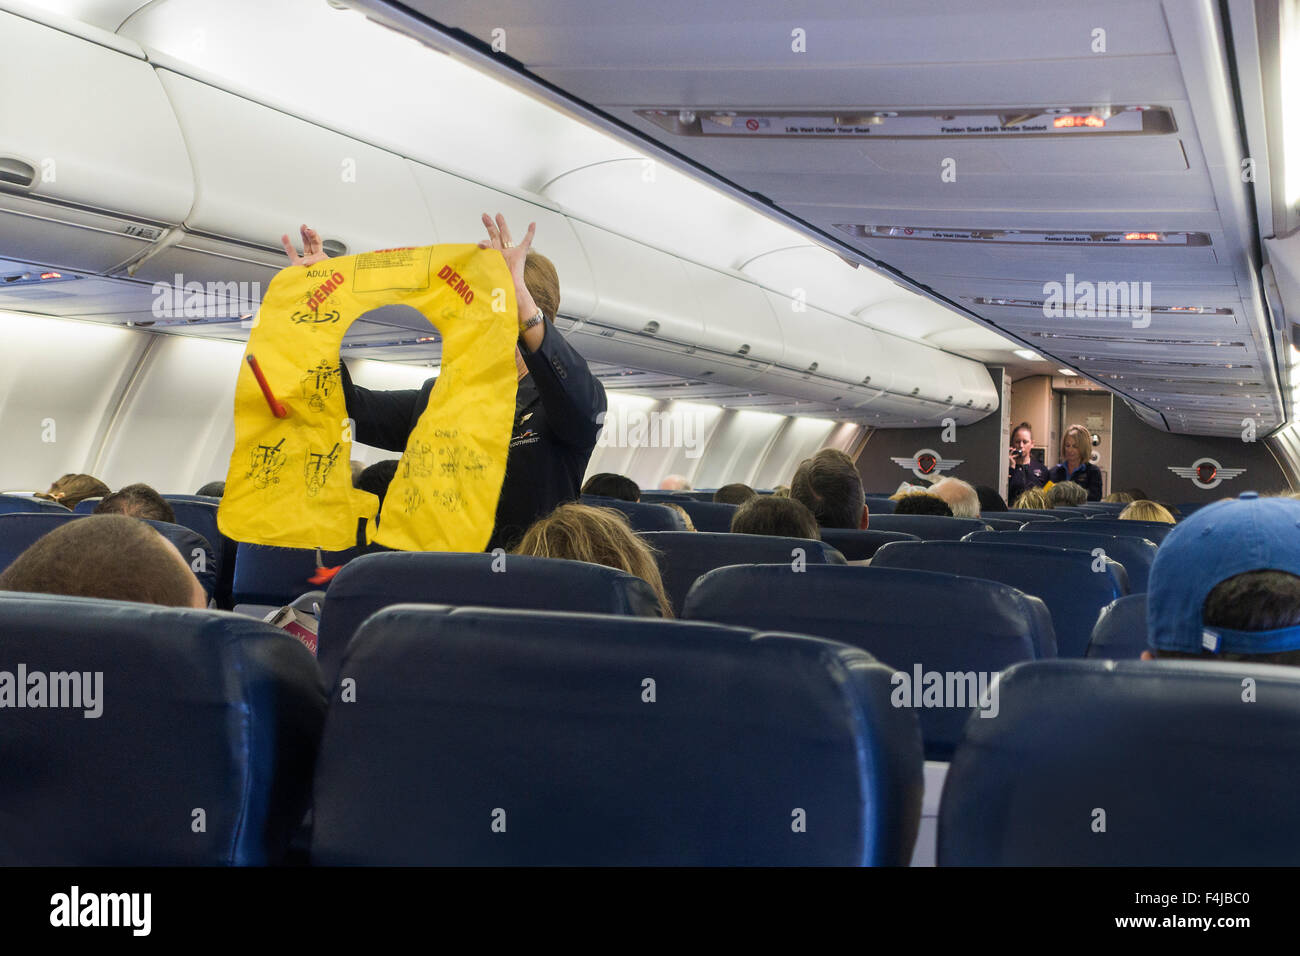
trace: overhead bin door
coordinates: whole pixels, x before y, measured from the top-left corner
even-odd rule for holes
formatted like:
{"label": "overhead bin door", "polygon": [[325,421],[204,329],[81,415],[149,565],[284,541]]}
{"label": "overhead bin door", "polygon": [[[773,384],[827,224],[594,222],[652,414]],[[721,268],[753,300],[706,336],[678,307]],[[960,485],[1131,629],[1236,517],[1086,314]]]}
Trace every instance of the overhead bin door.
{"label": "overhead bin door", "polygon": [[86,272],[103,272],[142,253],[166,228],[184,220],[194,199],[190,163],[177,121],[152,67],[141,59],[8,13],[0,12],[0,203],[0,256]]}
{"label": "overhead bin door", "polygon": [[168,281],[177,272],[196,279],[257,279],[265,282],[286,263],[280,248],[280,236],[304,222],[314,227],[328,243],[338,243],[334,254],[348,254],[398,246],[425,245],[439,241],[408,163],[401,157],[172,72],[157,71],[178,117],[191,153],[197,186],[194,207],[184,224],[187,235],[173,247],[158,252],[135,273],[137,278]]}

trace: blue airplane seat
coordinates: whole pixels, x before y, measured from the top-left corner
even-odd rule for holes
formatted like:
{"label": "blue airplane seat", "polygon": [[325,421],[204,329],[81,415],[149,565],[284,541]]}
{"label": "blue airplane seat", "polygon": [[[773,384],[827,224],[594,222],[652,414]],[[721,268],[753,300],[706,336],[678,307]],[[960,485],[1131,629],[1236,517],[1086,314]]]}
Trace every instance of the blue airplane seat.
{"label": "blue airplane seat", "polygon": [[355,702],[331,704],[316,770],[311,856],[313,864],[603,866],[907,865],[918,830],[923,786],[921,740],[914,712],[890,705],[891,670],[859,650],[805,636],[768,634],[698,623],[616,616],[398,605],[369,618],[347,649],[342,671],[357,682]]}
{"label": "blue airplane seat", "polygon": [[[687,597],[683,617],[737,626],[810,634],[859,647],[907,676],[907,691],[900,690],[906,706],[913,706],[923,694],[927,673],[975,675],[977,692],[981,673],[987,686],[993,674],[1018,661],[1056,656],[1056,644],[1051,617],[1043,601],[996,582],[921,571],[883,569],[811,565],[796,574],[788,565],[728,566],[703,575]],[[938,702],[942,706],[918,707],[927,760],[948,760],[978,695],[973,692],[969,697]]]}
{"label": "blue airplane seat", "polygon": [[1143,651],[1147,649],[1147,593],[1132,594],[1118,599],[1102,609],[1094,626],[1086,658],[1139,659]]}
{"label": "blue airplane seat", "polygon": [[[232,602],[238,604],[283,606],[290,603],[303,594],[321,587],[310,582],[317,569],[317,552],[313,549],[294,549],[256,545],[242,542],[237,545],[233,579]],[[345,564],[362,553],[362,549],[352,548],[339,552],[321,551],[322,566],[329,568]]]}
{"label": "blue airplane seat", "polygon": [[18,513],[0,513],[0,572],[6,568],[35,541],[69,521],[82,517],[63,508],[61,513],[48,512]]}
{"label": "blue airplane seat", "polygon": [[96,497],[86,498],[78,502],[72,510],[77,514],[91,514],[104,498],[97,496]]}
{"label": "blue airplane seat", "polygon": [[184,525],[148,519],[142,519],[157,530],[175,546],[198,579],[210,600],[217,586],[220,552],[214,548],[204,536]]}
{"label": "blue airplane seat", "polygon": [[219,606],[226,609],[234,606],[230,599],[233,586],[234,565],[236,557],[237,543],[223,535],[218,528],[217,515],[220,499],[197,496],[170,496],[164,496],[173,508],[178,523],[190,528],[205,537],[212,547],[216,562],[216,587],[214,595]]}
{"label": "blue airplane seat", "polygon": [[1163,522],[1155,522],[1132,520],[1122,520],[1115,517],[1093,517],[1085,519],[1068,519],[1066,523],[1071,526],[1067,530],[1085,529],[1089,532],[1102,531],[1112,534],[1147,538],[1159,546],[1176,525]]}
{"label": "blue airplane seat", "polygon": [[866,496],[865,501],[869,515],[873,517],[879,514],[892,514],[895,509],[896,503],[888,497],[884,497]]}
{"label": "blue airplane seat", "polygon": [[[220,612],[167,608],[126,602],[0,592],[0,672],[26,672],[29,702],[35,673],[45,675],[46,707],[6,712],[3,760],[9,770],[0,786],[0,818],[22,824],[0,828],[0,866],[126,866],[271,865],[283,862],[309,805],[311,775],[325,713],[326,695],[310,652],[297,641],[260,622]],[[52,707],[57,682],[61,699],[81,706]],[[89,675],[89,680],[72,681],[57,675]]]}
{"label": "blue airplane seat", "polygon": [[614,614],[659,617],[658,600],[649,584],[639,577],[616,569],[584,562],[530,556],[428,552],[388,552],[362,555],[345,566],[329,585],[321,612],[316,655],[328,687],[333,685],[347,645],[366,618],[385,607],[401,603],[421,603]]}
{"label": "blue airplane seat", "polygon": [[644,533],[642,537],[654,550],[665,590],[676,614],[681,614],[687,594],[698,577],[719,567],[736,564],[783,563],[789,566],[820,564],[844,564],[846,559],[832,546],[818,540],[760,535],[695,532]]}
{"label": "blue airplane seat", "polygon": [[872,514],[868,523],[870,530],[895,531],[913,535],[923,540],[958,540],[971,532],[988,530],[988,526],[980,519],[959,518],[933,515],[907,515],[887,514],[877,516]]}
{"label": "blue airplane seat", "polygon": [[[1026,521],[1022,519],[1007,517],[1014,512],[997,512],[990,516],[981,516],[980,520],[995,531],[1010,531],[1019,530]],[[979,534],[985,532],[973,532]]]}
{"label": "blue airplane seat", "polygon": [[[1288,667],[1192,661],[1057,660],[1019,664],[1003,674],[998,689],[999,718],[970,721],[947,774],[938,817],[938,865],[993,866],[1293,867],[1300,864],[1300,807],[1292,785],[1300,758],[1300,674]],[[1254,700],[1243,704],[1243,687],[1249,680]]]}
{"label": "blue airplane seat", "polygon": [[[918,544],[888,544],[876,554],[871,567],[925,570],[998,581],[1042,599],[1051,613],[1060,657],[1084,657],[1099,608],[1128,593],[1127,575],[1121,563],[1108,558],[1095,558],[1089,551],[1021,544],[932,541]],[[1101,560],[1103,570],[1093,571],[1095,562]]]}
{"label": "blue airplane seat", "polygon": [[700,532],[729,533],[732,518],[740,506],[724,503],[687,500],[673,503],[679,504],[690,516],[695,529]]}
{"label": "blue airplane seat", "polygon": [[1057,547],[1089,551],[1101,548],[1105,556],[1122,563],[1127,573],[1130,593],[1146,592],[1149,572],[1157,550],[1154,543],[1145,538],[1091,533],[1075,533],[1069,523],[1056,526],[1051,532],[998,531],[977,533],[967,536],[966,541]]}
{"label": "blue airplane seat", "polygon": [[1041,520],[1062,521],[1066,519],[1059,509],[1013,509],[1008,512],[1017,517],[1024,516],[1024,520],[1036,519]]}
{"label": "blue airplane seat", "polygon": [[871,529],[857,530],[830,528],[823,528],[820,532],[822,541],[839,551],[849,561],[869,560],[882,545],[895,541],[919,541],[918,536],[901,532]]}
{"label": "blue airplane seat", "polygon": [[14,513],[34,513],[71,514],[72,510],[54,502],[32,497],[15,495],[0,495],[0,515]]}
{"label": "blue airplane seat", "polygon": [[[633,531],[684,531],[685,527],[680,515],[674,510],[663,505],[624,501],[620,499],[589,495],[581,495],[580,503],[595,507],[613,508],[623,513]],[[685,506],[686,502],[676,502]]]}

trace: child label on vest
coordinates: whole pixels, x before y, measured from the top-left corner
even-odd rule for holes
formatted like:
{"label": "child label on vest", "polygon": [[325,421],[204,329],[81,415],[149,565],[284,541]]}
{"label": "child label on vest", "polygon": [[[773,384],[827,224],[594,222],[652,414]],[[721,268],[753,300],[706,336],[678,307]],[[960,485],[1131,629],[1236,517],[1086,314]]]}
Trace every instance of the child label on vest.
{"label": "child label on vest", "polygon": [[[237,541],[285,547],[344,550],[355,545],[358,518],[375,519],[379,499],[352,486],[349,466],[353,438],[340,371],[340,345],[348,328],[360,315],[385,304],[406,304],[425,314],[443,338],[442,373],[425,410],[414,427],[386,497],[373,540],[396,550],[481,551],[491,536],[515,412],[517,313],[511,277],[500,253],[468,244],[382,250],[283,270],[271,281],[244,354],[256,356],[273,396],[289,410],[288,418],[275,418],[249,364],[241,363],[235,398],[235,444],[218,519],[221,532]],[[491,289],[506,290],[507,309],[493,312]]]}

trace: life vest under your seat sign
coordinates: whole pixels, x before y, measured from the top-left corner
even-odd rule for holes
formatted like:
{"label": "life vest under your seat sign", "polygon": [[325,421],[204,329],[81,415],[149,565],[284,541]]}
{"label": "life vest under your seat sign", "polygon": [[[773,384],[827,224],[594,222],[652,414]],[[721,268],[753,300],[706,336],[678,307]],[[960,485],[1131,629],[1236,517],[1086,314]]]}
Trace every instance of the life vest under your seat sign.
{"label": "life vest under your seat sign", "polygon": [[[409,305],[430,319],[443,338],[441,373],[427,407],[414,428],[385,499],[376,542],[397,550],[481,551],[489,541],[504,475],[514,416],[517,380],[514,352],[518,334],[517,306],[511,276],[500,252],[461,244],[382,250],[286,268],[273,277],[253,325],[244,357],[255,356],[270,393],[265,395],[248,361],[241,363],[234,400],[235,446],[217,519],[221,532],[236,541],[287,547],[343,550],[356,545],[357,518],[375,518],[379,498],[352,486],[350,468],[351,428],[341,384],[340,347],[346,330],[362,313],[387,304]],[[278,403],[288,408],[288,417],[277,418],[271,409]]]}

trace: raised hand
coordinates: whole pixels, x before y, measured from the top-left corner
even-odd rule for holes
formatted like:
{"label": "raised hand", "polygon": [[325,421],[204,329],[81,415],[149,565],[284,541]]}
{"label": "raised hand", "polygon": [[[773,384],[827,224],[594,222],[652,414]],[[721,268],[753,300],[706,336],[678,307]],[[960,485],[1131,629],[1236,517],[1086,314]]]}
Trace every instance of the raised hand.
{"label": "raised hand", "polygon": [[526,234],[521,242],[517,244],[513,242],[511,233],[503,215],[497,214],[495,220],[485,212],[482,216],[482,221],[488,233],[488,240],[479,242],[479,247],[486,249],[490,248],[500,251],[505,259],[517,286],[522,284],[524,263],[535,233],[536,222],[529,224]]}
{"label": "raised hand", "polygon": [[317,233],[305,225],[300,226],[303,248],[303,255],[298,254],[288,234],[282,235],[282,244],[291,266],[307,266],[328,258],[328,254],[324,252],[322,241]]}

